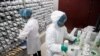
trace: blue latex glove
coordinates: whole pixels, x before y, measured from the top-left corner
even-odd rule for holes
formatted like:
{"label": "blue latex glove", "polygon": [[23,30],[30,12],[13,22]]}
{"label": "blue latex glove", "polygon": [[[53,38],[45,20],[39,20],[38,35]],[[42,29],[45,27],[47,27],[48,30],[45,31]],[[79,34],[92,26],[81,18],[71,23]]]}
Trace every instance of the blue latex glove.
{"label": "blue latex glove", "polygon": [[68,50],[68,49],[67,45],[62,44],[61,48],[61,52],[62,51],[66,53]]}

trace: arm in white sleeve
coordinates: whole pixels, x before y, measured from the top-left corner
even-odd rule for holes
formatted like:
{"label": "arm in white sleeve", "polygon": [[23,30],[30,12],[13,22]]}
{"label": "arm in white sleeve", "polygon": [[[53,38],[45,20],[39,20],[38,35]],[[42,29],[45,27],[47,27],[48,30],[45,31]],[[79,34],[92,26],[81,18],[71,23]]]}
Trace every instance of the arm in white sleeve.
{"label": "arm in white sleeve", "polygon": [[71,41],[73,41],[77,38],[75,36],[70,34],[67,32],[67,28],[65,26],[64,28],[64,32],[65,38]]}
{"label": "arm in white sleeve", "polygon": [[28,22],[20,33],[18,38],[24,40],[25,40],[32,28],[32,26],[31,22]]}
{"label": "arm in white sleeve", "polygon": [[55,31],[54,29],[54,31],[49,29],[46,31],[46,41],[47,47],[50,51],[55,52],[56,52],[60,53],[61,51],[61,44],[58,44],[54,41],[56,41],[55,38],[56,38]]}

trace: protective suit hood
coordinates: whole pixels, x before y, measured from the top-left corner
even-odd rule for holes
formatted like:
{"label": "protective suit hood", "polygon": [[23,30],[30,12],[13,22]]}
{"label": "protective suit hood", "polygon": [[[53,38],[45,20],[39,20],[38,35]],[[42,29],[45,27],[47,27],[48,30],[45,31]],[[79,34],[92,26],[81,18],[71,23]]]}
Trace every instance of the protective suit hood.
{"label": "protective suit hood", "polygon": [[66,15],[64,12],[60,11],[54,11],[51,15],[51,19],[53,23],[57,23],[57,22],[60,18],[61,16]]}

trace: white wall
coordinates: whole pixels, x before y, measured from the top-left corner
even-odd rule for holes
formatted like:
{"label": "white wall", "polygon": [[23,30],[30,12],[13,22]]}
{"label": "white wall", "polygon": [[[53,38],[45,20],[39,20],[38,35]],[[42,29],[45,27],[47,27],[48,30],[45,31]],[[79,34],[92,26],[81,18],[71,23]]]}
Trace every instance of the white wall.
{"label": "white wall", "polygon": [[59,4],[59,0],[54,0],[54,9],[57,10],[58,10]]}

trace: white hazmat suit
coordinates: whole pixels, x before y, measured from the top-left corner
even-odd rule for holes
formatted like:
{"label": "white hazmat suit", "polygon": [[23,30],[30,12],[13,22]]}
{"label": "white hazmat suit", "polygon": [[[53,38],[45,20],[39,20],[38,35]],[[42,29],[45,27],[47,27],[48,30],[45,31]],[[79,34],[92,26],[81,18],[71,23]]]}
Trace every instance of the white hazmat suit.
{"label": "white hazmat suit", "polygon": [[69,36],[69,35],[65,26],[61,27],[60,28],[57,24],[58,19],[59,20],[62,15],[65,15],[65,13],[60,11],[55,11],[51,14],[51,18],[52,22],[48,27],[46,33],[46,43],[47,51],[46,55],[49,56],[63,56],[63,54],[61,50],[61,45],[63,42],[64,38],[66,38],[72,41],[74,41],[75,37],[73,37]]}
{"label": "white hazmat suit", "polygon": [[33,54],[38,52],[36,51],[40,51],[40,42],[38,30],[39,29],[38,22],[36,19],[32,18],[30,18],[24,28],[20,34],[18,38],[21,39],[25,40],[26,36],[27,37],[26,41],[27,39],[27,50],[28,54]]}

